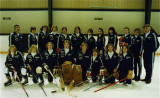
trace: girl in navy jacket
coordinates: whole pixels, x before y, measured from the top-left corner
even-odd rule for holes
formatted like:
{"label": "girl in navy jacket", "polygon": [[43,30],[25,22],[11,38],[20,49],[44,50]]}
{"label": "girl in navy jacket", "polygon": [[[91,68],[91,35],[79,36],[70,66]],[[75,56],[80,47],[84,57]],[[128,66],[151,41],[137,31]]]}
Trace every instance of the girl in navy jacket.
{"label": "girl in navy jacket", "polygon": [[63,47],[60,51],[59,58],[59,64],[61,65],[66,61],[71,61],[73,65],[75,62],[73,57],[73,53],[71,49],[70,48],[70,41],[66,40],[64,42],[64,49]]}
{"label": "girl in navy jacket", "polygon": [[[53,49],[54,46],[52,42],[48,42],[46,46],[47,50],[44,51],[44,55],[43,56],[44,62],[47,66],[49,68],[45,69],[48,70],[49,69],[53,74],[53,69],[58,67],[55,66],[57,66],[57,62],[58,58],[56,51],[54,50]],[[49,72],[48,73],[48,81],[51,83],[53,80],[53,78]]]}
{"label": "girl in navy jacket", "polygon": [[122,53],[119,57],[119,63],[118,67],[119,75],[119,80],[126,78],[128,79],[125,81],[122,82],[130,86],[132,85],[131,82],[131,81],[133,74],[133,59],[130,53],[129,46],[128,45],[124,45],[122,48]]}
{"label": "girl in navy jacket", "polygon": [[123,40],[121,41],[123,42],[127,44],[128,44],[129,48],[131,47],[132,43],[132,38],[130,34],[130,31],[128,27],[124,27],[124,33],[126,33],[122,35]]}
{"label": "girl in navy jacket", "polygon": [[67,33],[67,29],[68,28],[64,27],[62,29],[62,34],[59,35],[57,43],[59,45],[56,47],[61,49],[64,48],[64,42],[65,40],[69,40],[70,42],[70,38],[68,34]]}
{"label": "girl in navy jacket", "polygon": [[99,53],[98,49],[93,49],[93,53],[91,57],[91,62],[89,70],[91,70],[92,80],[94,82],[96,82],[98,78],[99,77],[95,77],[99,74],[100,70],[100,69],[102,65],[102,60],[100,56],[99,57]]}
{"label": "girl in navy jacket", "polygon": [[38,35],[38,45],[39,51],[42,55],[45,49],[46,51],[46,47],[45,47],[48,41],[48,26],[44,25],[45,26],[42,26]]}
{"label": "girl in navy jacket", "polygon": [[71,44],[73,52],[73,55],[75,59],[77,57],[77,53],[81,50],[80,47],[81,45],[84,41],[84,37],[82,33],[81,34],[81,30],[79,26],[76,26],[74,30],[74,32],[71,37]]}
{"label": "girl in navy jacket", "polygon": [[91,56],[89,52],[87,52],[88,45],[86,44],[88,43],[82,43],[81,48],[82,49],[79,53],[78,51],[78,55],[76,59],[76,63],[77,65],[81,65],[82,69],[82,77],[83,81],[86,81],[87,80],[86,73],[90,66],[90,59],[91,61],[90,56]]}
{"label": "girl in navy jacket", "polygon": [[110,27],[108,31],[108,45],[109,43],[113,44],[115,49],[117,49],[117,45],[118,41],[117,34],[114,27]]}
{"label": "girl in navy jacket", "polygon": [[95,38],[93,36],[93,29],[88,29],[88,34],[89,35],[85,36],[85,38],[84,42],[87,43],[88,47],[88,50],[91,54],[96,45]]}
{"label": "girl in navy jacket", "polygon": [[106,47],[106,52],[104,54],[103,58],[104,66],[107,70],[108,76],[105,77],[105,79],[109,77],[109,76],[113,76],[104,82],[106,83],[114,83],[115,81],[115,77],[113,75],[114,70],[118,65],[118,55],[115,51],[114,46],[113,44],[108,44]]}
{"label": "girl in navy jacket", "polygon": [[[11,45],[9,49],[8,54],[6,58],[5,65],[7,69],[7,71],[5,73],[7,80],[4,84],[6,86],[10,85],[12,83],[11,78],[9,72],[13,72],[14,74],[13,70],[15,70],[16,71],[19,78],[20,78],[20,82],[22,79],[21,68],[24,68],[25,66],[24,59],[21,52],[17,51],[17,48],[13,45]],[[28,82],[27,75],[24,76],[26,82]],[[17,81],[19,80],[17,79],[16,79]],[[14,77],[13,75],[12,77]],[[25,82],[24,84],[26,84]]]}
{"label": "girl in navy jacket", "polygon": [[[143,47],[143,39],[140,35],[140,29],[138,28],[137,27],[134,31],[135,35],[132,39],[132,44],[131,49],[132,53],[134,60],[133,58],[134,62],[134,76],[133,80],[138,81],[140,80],[140,77],[142,68],[142,64],[141,59]],[[138,74],[137,71],[137,66],[138,68]]]}
{"label": "girl in navy jacket", "polygon": [[31,33],[29,33],[28,38],[28,50],[32,44],[37,45],[38,39],[36,33],[35,35],[36,29],[36,27],[31,27],[30,30]]}
{"label": "girl in navy jacket", "polygon": [[101,56],[104,52],[105,41],[104,32],[102,28],[99,28],[98,30],[98,34],[96,46],[100,53]]}
{"label": "girl in navy jacket", "polygon": [[57,45],[58,42],[58,38],[60,34],[60,33],[57,32],[58,28],[56,25],[53,25],[51,29],[53,31],[49,33],[49,35],[48,42],[52,42],[54,45],[54,49],[56,52],[57,47],[58,43]]}
{"label": "girl in navy jacket", "polygon": [[[44,65],[45,65],[41,55],[38,51],[38,50],[36,45],[32,45],[29,50],[28,53],[28,54],[26,58],[26,62],[25,62],[28,69],[31,70],[36,76],[38,80],[39,77],[41,81],[40,82],[41,85],[44,85],[44,80],[42,74],[42,69]],[[35,77],[33,75],[33,82],[36,83],[37,83],[37,81]]]}

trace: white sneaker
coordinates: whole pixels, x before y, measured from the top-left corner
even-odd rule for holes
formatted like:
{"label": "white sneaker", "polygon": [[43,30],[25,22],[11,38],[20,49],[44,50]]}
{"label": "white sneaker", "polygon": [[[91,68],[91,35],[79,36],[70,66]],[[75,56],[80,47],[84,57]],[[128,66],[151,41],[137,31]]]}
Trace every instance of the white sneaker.
{"label": "white sneaker", "polygon": [[118,84],[125,84],[123,82],[119,82]]}

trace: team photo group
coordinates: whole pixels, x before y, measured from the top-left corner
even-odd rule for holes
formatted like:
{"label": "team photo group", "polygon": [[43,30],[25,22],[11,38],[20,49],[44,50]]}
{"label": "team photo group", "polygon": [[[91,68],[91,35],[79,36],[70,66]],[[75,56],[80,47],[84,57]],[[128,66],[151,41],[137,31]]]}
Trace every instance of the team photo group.
{"label": "team photo group", "polygon": [[[97,28],[97,31],[94,31],[96,35],[93,36],[93,29],[89,28],[86,32],[88,32],[85,35],[81,33],[81,28],[78,26],[75,27],[73,31],[74,33],[70,35],[67,32],[67,27],[62,27],[59,34],[58,30],[58,26],[54,25],[50,28],[44,24],[40,29],[39,33],[39,28],[33,27],[30,28],[30,32],[28,35],[28,40],[24,40],[24,37],[22,33],[20,33],[20,25],[14,25],[14,32],[9,35],[9,47],[8,52],[5,63],[5,73],[7,81],[4,84],[4,86],[8,86],[12,84],[13,80],[21,83],[21,85],[26,86],[31,80],[27,78],[32,78],[33,83],[37,83],[42,87],[48,79],[48,83],[53,83],[54,79],[58,77],[60,78],[58,82],[60,82],[62,89],[64,85],[69,85],[75,86],[83,83],[87,83],[91,80],[96,83],[104,83],[110,85],[116,83],[117,81],[121,84],[129,86],[132,86],[132,81],[143,81],[147,84],[150,84],[152,81],[152,75],[155,57],[155,53],[159,46],[157,35],[152,29],[150,25],[147,24],[143,26],[143,30],[141,32],[140,28],[135,28],[132,36],[129,27],[123,27],[123,33],[119,38],[114,27],[107,28],[108,34],[104,36],[104,30],[101,28]],[[141,80],[142,65],[144,66],[145,72],[145,78]],[[24,43],[28,43],[28,53],[24,53]],[[117,54],[116,50],[120,51]],[[36,33],[38,30],[38,36]],[[46,74],[45,78],[43,74]],[[143,64],[141,63],[143,59]],[[106,37],[108,38],[106,41]]]}

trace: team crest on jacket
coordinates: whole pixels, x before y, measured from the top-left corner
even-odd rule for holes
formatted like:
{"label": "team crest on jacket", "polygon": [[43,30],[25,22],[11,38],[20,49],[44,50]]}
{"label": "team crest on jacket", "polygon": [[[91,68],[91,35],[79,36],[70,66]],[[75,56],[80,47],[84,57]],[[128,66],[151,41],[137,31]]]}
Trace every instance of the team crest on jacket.
{"label": "team crest on jacket", "polygon": [[79,60],[82,60],[82,57],[79,57]]}
{"label": "team crest on jacket", "polygon": [[15,35],[14,36],[15,41],[19,41],[18,37],[19,36]]}
{"label": "team crest on jacket", "polygon": [[42,38],[45,38],[45,35],[41,33]]}
{"label": "team crest on jacket", "polygon": [[98,60],[93,61],[96,62],[98,62]]}
{"label": "team crest on jacket", "polygon": [[40,58],[37,56],[35,56],[35,59],[38,60]]}
{"label": "team crest on jacket", "polygon": [[123,56],[121,55],[119,59],[119,61],[122,61],[123,60]]}
{"label": "team crest on jacket", "polygon": [[89,58],[89,56],[85,56],[85,58]]}
{"label": "team crest on jacket", "polygon": [[29,59],[29,63],[32,62],[32,59]]}
{"label": "team crest on jacket", "polygon": [[113,54],[113,58],[116,58],[118,56],[114,55]]}
{"label": "team crest on jacket", "polygon": [[30,59],[33,57],[30,55],[26,56]]}
{"label": "team crest on jacket", "polygon": [[126,56],[126,59],[130,59],[131,57],[130,56]]}
{"label": "team crest on jacket", "polygon": [[19,56],[20,55],[16,55],[15,58],[18,58]]}
{"label": "team crest on jacket", "polygon": [[73,54],[68,54],[66,55],[71,56]]}
{"label": "team crest on jacket", "polygon": [[14,60],[10,57],[8,57],[9,61],[10,61]]}
{"label": "team crest on jacket", "polygon": [[136,40],[138,44],[140,41],[140,40]]}
{"label": "team crest on jacket", "polygon": [[50,36],[50,40],[53,40],[53,36],[52,35],[48,35]]}

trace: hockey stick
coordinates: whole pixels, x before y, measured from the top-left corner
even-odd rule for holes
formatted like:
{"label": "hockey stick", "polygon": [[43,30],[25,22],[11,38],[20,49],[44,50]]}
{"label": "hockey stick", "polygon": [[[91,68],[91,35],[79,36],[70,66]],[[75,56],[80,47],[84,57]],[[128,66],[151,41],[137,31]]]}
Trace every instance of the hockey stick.
{"label": "hockey stick", "polygon": [[[95,84],[89,87],[84,90],[83,91],[83,92],[88,90],[96,86],[97,85],[101,84],[102,82],[101,80],[101,82]],[[103,81],[108,80],[110,77],[113,77],[111,76],[108,77],[104,80]]]}
{"label": "hockey stick", "polygon": [[46,96],[47,96],[47,95],[43,88],[40,84],[36,76],[30,68],[30,70],[31,72],[35,78],[42,90]]}
{"label": "hockey stick", "polygon": [[123,81],[127,79],[128,78],[123,78],[125,79],[122,79],[118,81],[111,84],[99,89],[94,91],[94,93],[104,89],[111,86]]}
{"label": "hockey stick", "polygon": [[[63,92],[61,88],[58,84],[55,77],[54,76],[50,70],[48,70],[52,77],[55,81],[61,93],[62,92]],[[51,93],[58,92],[58,90],[54,91],[51,91]]]}
{"label": "hockey stick", "polygon": [[15,70],[12,71],[16,74],[16,77],[18,80],[25,93],[27,96],[28,98],[29,96],[27,92],[21,82],[18,76],[19,75],[17,75]]}
{"label": "hockey stick", "polygon": [[94,79],[100,75],[97,75],[97,76],[87,80],[79,83],[73,86],[75,87],[79,86],[85,83],[90,81],[90,80]]}

